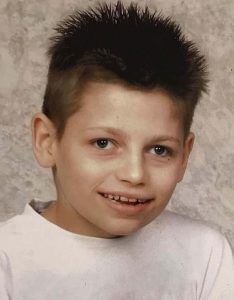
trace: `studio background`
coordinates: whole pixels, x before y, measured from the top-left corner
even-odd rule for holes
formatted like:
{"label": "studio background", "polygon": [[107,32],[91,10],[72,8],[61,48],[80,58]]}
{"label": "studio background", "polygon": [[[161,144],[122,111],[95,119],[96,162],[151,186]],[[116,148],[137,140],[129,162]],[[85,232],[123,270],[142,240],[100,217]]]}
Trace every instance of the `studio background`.
{"label": "studio background", "polygon": [[[168,209],[203,221],[211,226],[220,230],[227,235],[234,248],[234,75],[233,71],[234,63],[234,0],[153,0],[151,1],[133,1],[142,5],[146,4],[153,9],[158,8],[164,15],[170,15],[181,24],[182,28],[188,37],[195,41],[207,58],[209,66],[210,77],[209,94],[204,95],[196,111],[192,129],[196,135],[196,141],[184,181],[178,185],[176,192],[170,202]],[[88,5],[92,5],[95,1],[55,0],[18,0],[0,0],[0,185],[1,189],[0,200],[0,221],[5,220],[18,213],[22,212],[26,203],[35,198],[50,200],[55,198],[55,192],[52,183],[51,171],[39,167],[34,159],[31,149],[31,135],[30,128],[31,116],[40,109],[45,87],[48,62],[45,54],[48,44],[48,37],[54,33],[52,29],[60,19],[70,13],[76,7],[84,8]]]}

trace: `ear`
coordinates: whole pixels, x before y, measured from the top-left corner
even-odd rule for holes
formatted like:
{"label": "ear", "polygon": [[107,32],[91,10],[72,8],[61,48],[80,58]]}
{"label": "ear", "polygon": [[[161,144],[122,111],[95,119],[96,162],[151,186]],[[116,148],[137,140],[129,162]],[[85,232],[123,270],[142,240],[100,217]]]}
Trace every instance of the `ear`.
{"label": "ear", "polygon": [[190,132],[187,137],[184,143],[183,155],[181,165],[181,170],[179,175],[178,182],[182,181],[183,178],[187,167],[188,160],[194,144],[195,137],[194,133]]}
{"label": "ear", "polygon": [[31,127],[32,129],[32,139],[33,151],[36,158],[39,164],[43,167],[47,168],[52,167],[55,165],[54,158],[54,150],[56,139],[56,131],[54,126],[52,122],[42,113],[37,113],[32,119]]}

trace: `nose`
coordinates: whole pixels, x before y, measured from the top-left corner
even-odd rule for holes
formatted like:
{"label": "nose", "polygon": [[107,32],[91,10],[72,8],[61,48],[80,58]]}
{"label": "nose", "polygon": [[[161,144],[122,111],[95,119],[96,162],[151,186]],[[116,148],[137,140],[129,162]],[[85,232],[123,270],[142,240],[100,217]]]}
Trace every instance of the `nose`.
{"label": "nose", "polygon": [[118,179],[119,180],[128,183],[132,185],[144,185],[146,180],[146,168],[144,162],[144,158],[141,153],[137,154],[138,153],[129,153],[129,154],[122,157],[118,167],[117,170],[116,175]]}

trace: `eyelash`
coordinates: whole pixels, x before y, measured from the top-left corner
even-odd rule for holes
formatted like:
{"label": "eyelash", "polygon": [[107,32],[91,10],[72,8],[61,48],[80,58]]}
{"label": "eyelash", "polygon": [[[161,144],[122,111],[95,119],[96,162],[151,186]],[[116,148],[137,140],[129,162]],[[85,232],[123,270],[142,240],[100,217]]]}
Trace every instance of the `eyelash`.
{"label": "eyelash", "polygon": [[[160,157],[167,157],[171,155],[172,155],[172,150],[169,148],[165,146],[161,145],[155,145],[150,149],[154,151],[156,148],[160,148],[164,151],[163,152],[161,155],[154,152],[153,154]],[[104,150],[110,150],[110,148],[104,147],[103,148],[98,146],[98,142],[103,142],[103,141],[107,142],[107,146],[110,142],[113,146],[114,144],[114,143],[111,139],[105,138],[99,138],[94,140],[93,139],[92,144],[93,144],[99,149],[103,151]]]}

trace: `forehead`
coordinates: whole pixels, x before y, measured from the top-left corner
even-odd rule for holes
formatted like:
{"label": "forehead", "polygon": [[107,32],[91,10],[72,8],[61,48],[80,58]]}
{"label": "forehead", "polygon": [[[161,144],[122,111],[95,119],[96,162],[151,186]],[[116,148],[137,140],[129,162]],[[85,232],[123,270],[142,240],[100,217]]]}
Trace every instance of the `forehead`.
{"label": "forehead", "polygon": [[166,93],[160,90],[153,90],[149,91],[136,89],[124,86],[119,84],[110,83],[90,82],[84,89],[80,97],[81,108],[67,121],[70,122],[77,123],[77,126],[96,127],[108,126],[131,131],[132,130],[142,128],[146,128],[150,131],[155,131],[160,129],[162,131],[172,131],[182,125],[181,123],[181,119],[177,105],[173,101]]}
{"label": "forehead", "polygon": [[104,105],[115,105],[116,107],[121,106],[142,106],[154,106],[157,110],[161,108],[166,109],[168,113],[173,114],[177,113],[178,109],[177,105],[173,102],[172,98],[164,91],[160,89],[155,89],[149,90],[136,88],[123,85],[116,83],[94,82],[89,82],[85,87],[82,92],[80,99],[82,106],[85,106],[86,109],[94,110],[97,104]]}

